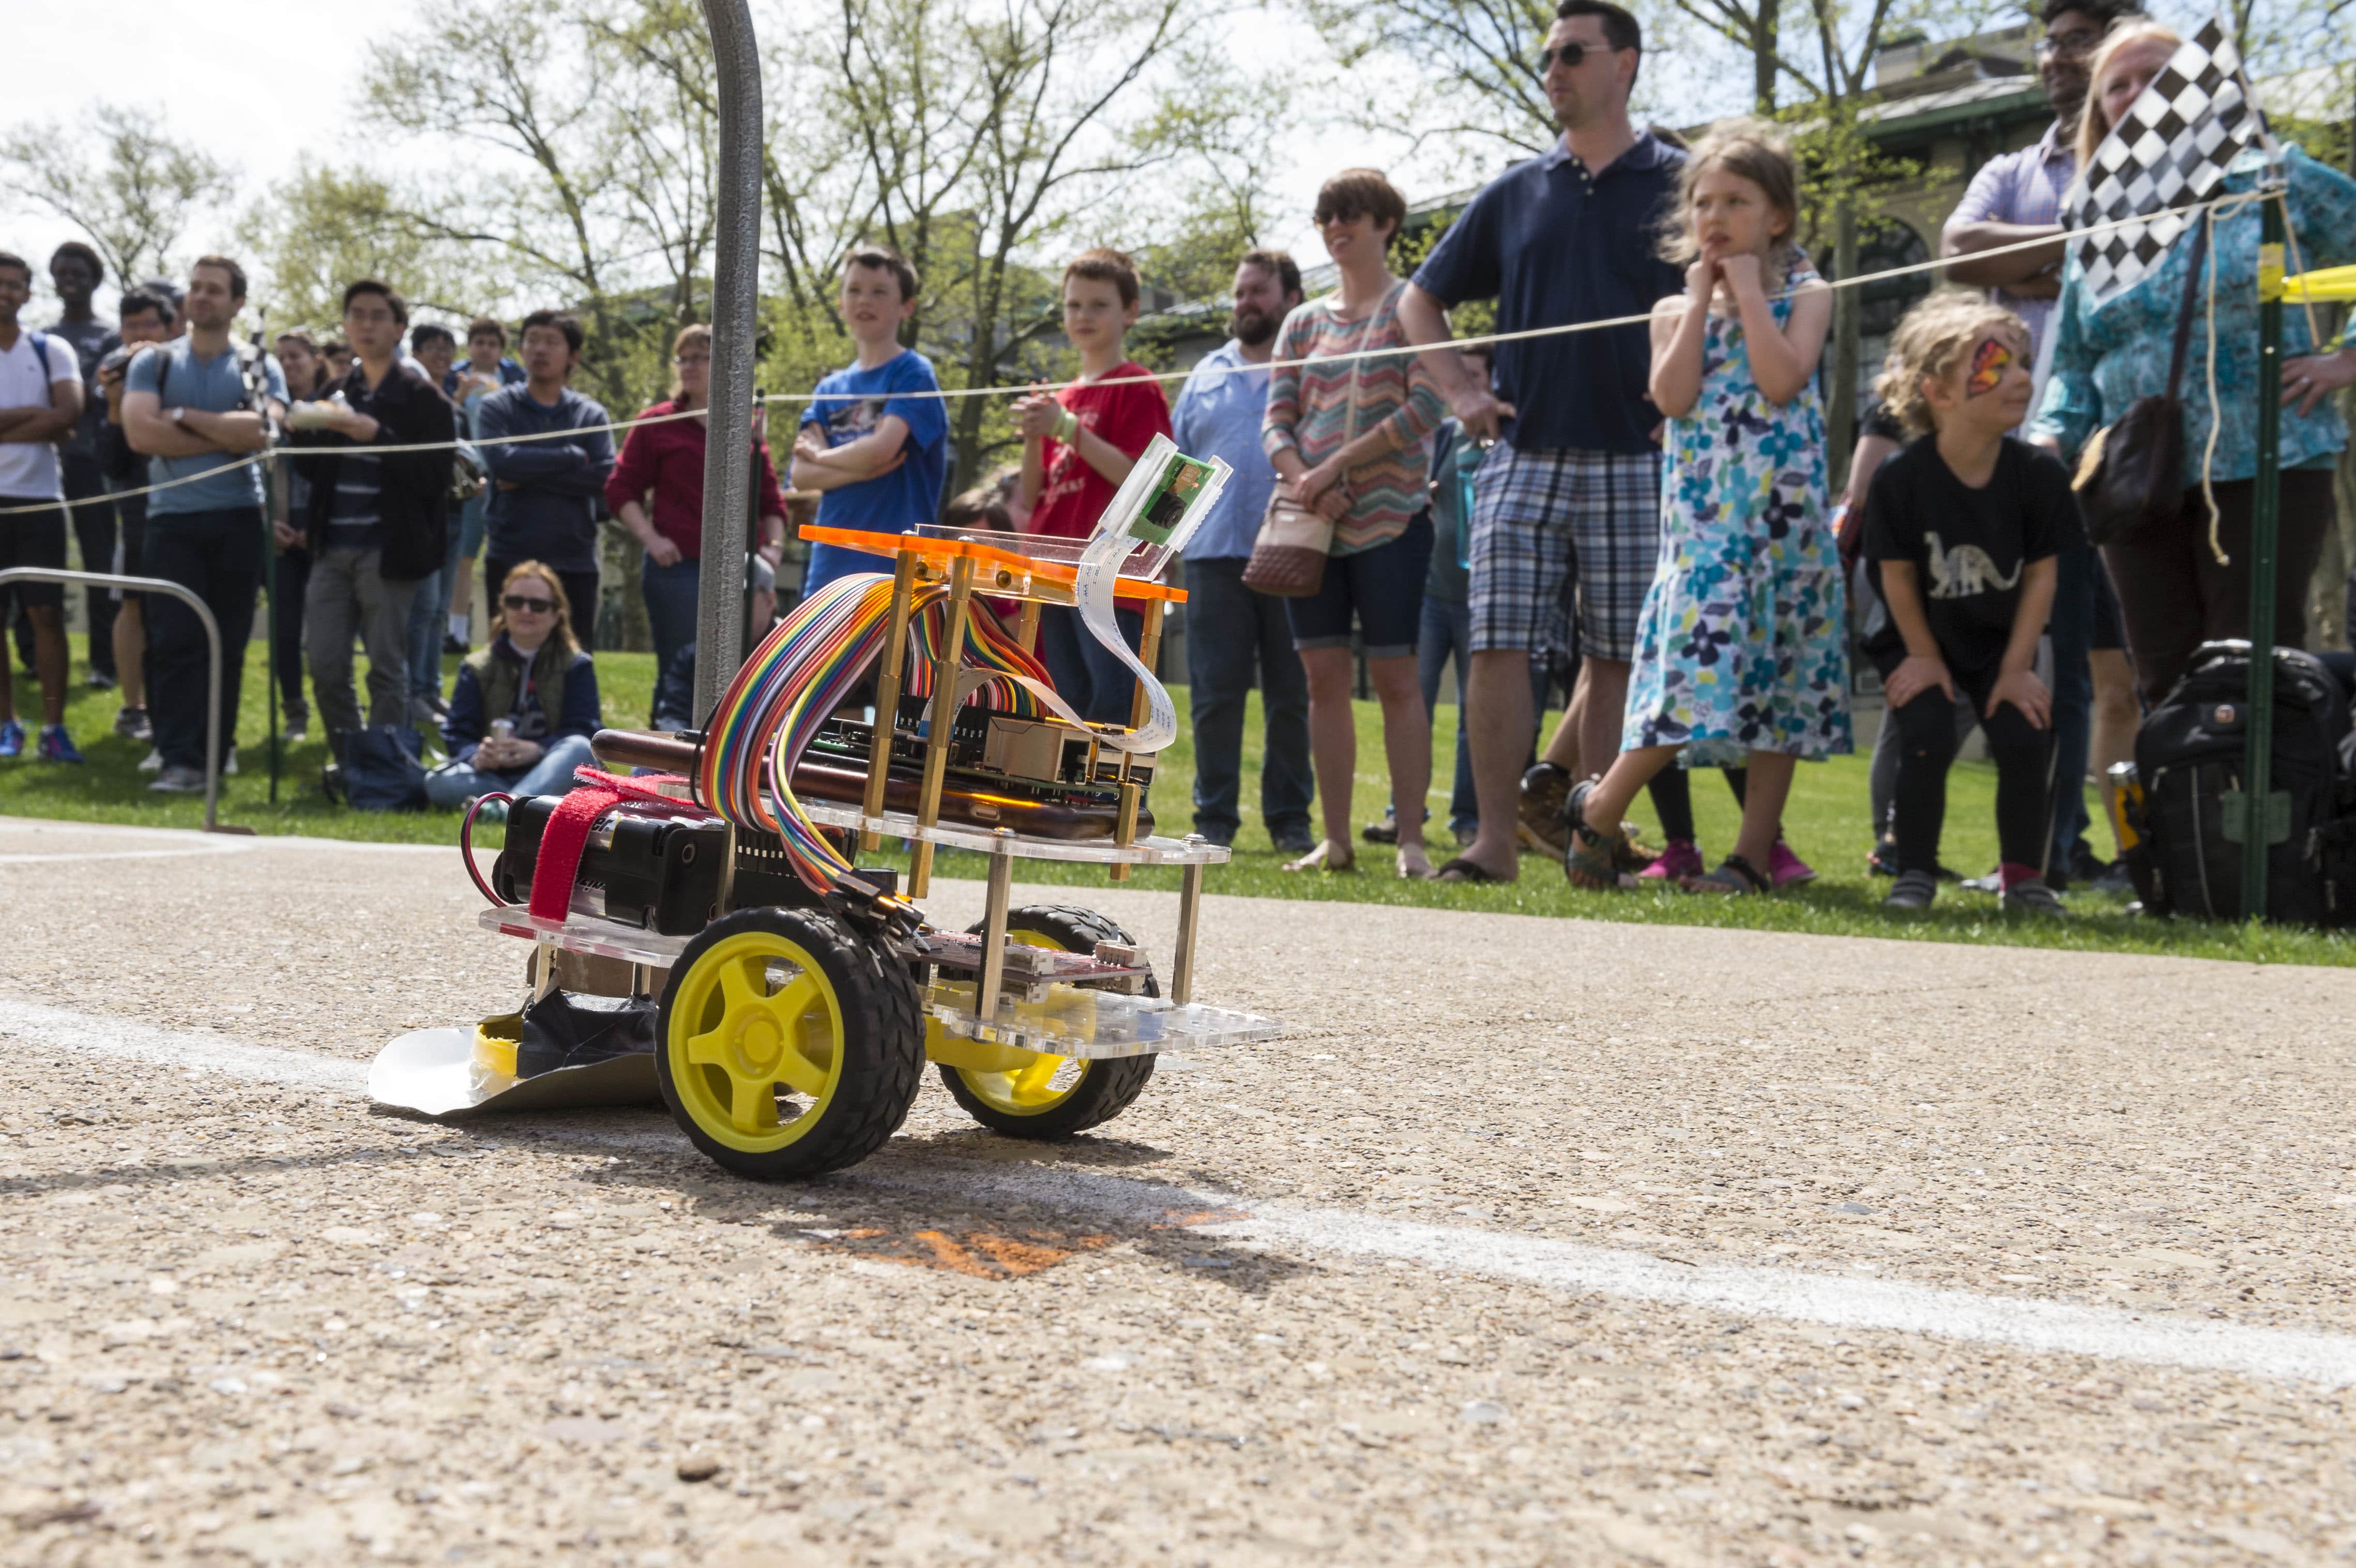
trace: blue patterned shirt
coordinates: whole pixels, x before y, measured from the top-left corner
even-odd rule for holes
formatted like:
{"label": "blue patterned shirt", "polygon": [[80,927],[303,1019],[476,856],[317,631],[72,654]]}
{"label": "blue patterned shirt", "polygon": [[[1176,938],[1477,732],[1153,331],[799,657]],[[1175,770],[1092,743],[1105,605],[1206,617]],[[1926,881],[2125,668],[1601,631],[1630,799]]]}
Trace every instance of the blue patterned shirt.
{"label": "blue patterned shirt", "polygon": [[[2071,460],[2097,429],[2120,418],[2137,398],[2165,393],[2174,326],[2182,301],[2190,249],[2189,228],[2151,273],[2099,305],[2089,304],[2081,263],[2072,250],[2055,318],[2051,373],[2029,434],[2055,436]],[[2222,411],[2212,473],[2218,482],[2254,477],[2258,399],[2279,394],[2279,388],[2260,386],[2255,280],[2261,215],[2254,204],[2219,214],[2211,243],[2215,255],[2215,384]],[[2308,271],[2356,261],[2356,180],[2286,145],[2288,228],[2296,241],[2288,270]],[[2197,304],[2179,392],[2185,413],[2185,486],[2199,484],[2212,418],[2209,389],[2207,309]],[[2349,443],[2347,426],[2327,400],[2303,417],[2291,406],[2280,414],[2280,462],[2284,469],[2329,462]],[[2303,309],[2292,304],[2284,311],[2284,357],[2317,352]],[[2255,187],[2265,161],[2254,149],[2234,160],[2224,188],[2244,193]]]}

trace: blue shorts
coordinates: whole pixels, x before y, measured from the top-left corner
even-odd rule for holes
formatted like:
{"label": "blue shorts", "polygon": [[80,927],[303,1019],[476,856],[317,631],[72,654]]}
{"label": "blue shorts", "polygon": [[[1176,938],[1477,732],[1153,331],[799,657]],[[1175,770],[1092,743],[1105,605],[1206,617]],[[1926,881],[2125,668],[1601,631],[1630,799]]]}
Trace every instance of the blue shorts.
{"label": "blue shorts", "polygon": [[1429,511],[1420,512],[1399,537],[1360,552],[1330,557],[1316,594],[1285,601],[1294,645],[1297,650],[1349,646],[1354,619],[1362,635],[1365,656],[1369,658],[1412,656],[1417,648],[1434,532]]}

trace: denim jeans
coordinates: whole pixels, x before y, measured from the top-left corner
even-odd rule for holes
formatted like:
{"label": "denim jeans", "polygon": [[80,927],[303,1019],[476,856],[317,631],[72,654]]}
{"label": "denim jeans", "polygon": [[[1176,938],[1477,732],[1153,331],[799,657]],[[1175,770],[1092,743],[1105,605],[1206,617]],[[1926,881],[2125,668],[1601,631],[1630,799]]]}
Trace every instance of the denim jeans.
{"label": "denim jeans", "polygon": [[1452,656],[1455,669],[1456,701],[1459,712],[1450,814],[1450,829],[1461,837],[1470,837],[1477,832],[1478,814],[1469,753],[1468,727],[1464,720],[1470,652],[1471,612],[1469,602],[1451,602],[1427,595],[1423,603],[1417,652],[1420,690],[1429,716],[1436,706],[1441,675]]}
{"label": "denim jeans", "polygon": [[2046,860],[2038,869],[2072,868],[2089,822],[2084,787],[2091,741],[2093,690],[2090,658],[2095,623],[2095,572],[2100,570],[2094,548],[2083,545],[2057,556],[2056,592],[2049,622],[2053,678],[2051,727],[2053,747],[2054,801]]}
{"label": "denim jeans", "polygon": [[[118,530],[113,502],[91,502],[88,498],[112,490],[95,456],[68,453],[59,457],[63,491],[69,505],[71,528],[81,551],[82,570],[98,573],[110,571]],[[112,630],[119,606],[110,589],[92,586],[85,589],[89,662],[93,675],[116,675]]]}
{"label": "denim jeans", "polygon": [[448,763],[426,775],[426,793],[431,805],[440,808],[458,807],[482,795],[504,791],[520,798],[569,792],[574,770],[594,763],[589,739],[571,734],[547,741],[541,760],[527,768],[502,771],[476,768],[465,762]]}
{"label": "denim jeans", "polygon": [[446,608],[455,579],[459,552],[457,530],[452,528],[444,564],[436,572],[416,582],[406,631],[410,674],[410,693],[412,698],[437,698],[442,694],[442,646],[447,632]]}
{"label": "denim jeans", "polygon": [[[1089,722],[1126,725],[1130,718],[1137,684],[1135,674],[1082,624],[1076,608],[1051,604],[1042,609],[1037,651],[1059,696]],[[1116,610],[1116,622],[1124,641],[1135,652],[1142,635],[1142,617],[1137,611]]]}
{"label": "denim jeans", "polygon": [[1246,558],[1187,559],[1186,648],[1195,775],[1193,789],[1194,829],[1219,842],[1231,841],[1240,824],[1242,748],[1248,691],[1257,671],[1263,697],[1265,734],[1260,784],[1260,811],[1271,837],[1282,842],[1309,836],[1312,793],[1306,677],[1292,643],[1284,601],[1249,590],[1241,581]]}
{"label": "denim jeans", "polygon": [[696,640],[700,581],[700,560],[684,557],[669,567],[657,566],[649,557],[643,562],[641,582],[656,654],[656,670],[667,669],[679,649]]}
{"label": "denim jeans", "polygon": [[[262,573],[263,520],[258,507],[151,515],[145,532],[143,564],[146,574],[191,588],[215,615],[222,653],[220,738],[223,750],[234,743],[244,661]],[[150,645],[150,712],[157,746],[166,766],[204,769],[210,670],[209,645],[197,613],[177,596],[153,592],[143,597]]]}
{"label": "denim jeans", "polygon": [[272,607],[272,662],[281,694],[281,704],[287,720],[307,720],[309,709],[304,688],[305,663],[303,650],[305,606],[312,559],[307,548],[296,546],[277,553]]}

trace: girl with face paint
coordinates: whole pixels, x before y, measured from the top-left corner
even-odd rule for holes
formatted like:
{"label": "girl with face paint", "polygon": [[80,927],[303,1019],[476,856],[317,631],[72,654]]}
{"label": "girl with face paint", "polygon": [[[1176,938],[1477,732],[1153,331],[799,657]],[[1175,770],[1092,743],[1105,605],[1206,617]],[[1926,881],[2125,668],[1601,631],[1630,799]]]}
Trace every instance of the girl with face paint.
{"label": "girl with face paint", "polygon": [[2057,459],[2010,436],[2029,410],[2034,379],[2029,332],[2017,315],[1974,294],[1936,293],[1901,320],[1878,389],[1886,408],[1918,437],[1874,475],[1864,507],[1863,550],[1890,614],[1864,649],[1879,667],[1901,748],[1893,807],[1898,880],[1884,907],[1919,912],[1934,901],[1946,776],[1960,743],[1956,705],[1968,701],[1996,763],[2003,908],[2009,914],[2057,916],[2062,906],[2043,878],[2051,818],[2051,699],[2032,668],[2055,592],[2058,554],[2083,541],[2067,473]]}

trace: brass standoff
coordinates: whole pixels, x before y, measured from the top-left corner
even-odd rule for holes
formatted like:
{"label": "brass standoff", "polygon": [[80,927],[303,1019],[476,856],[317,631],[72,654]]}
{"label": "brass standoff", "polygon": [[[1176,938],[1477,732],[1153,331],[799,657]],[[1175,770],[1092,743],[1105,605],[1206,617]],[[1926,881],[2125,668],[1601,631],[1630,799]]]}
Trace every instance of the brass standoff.
{"label": "brass standoff", "polygon": [[1027,654],[1036,655],[1039,624],[1043,607],[1042,602],[1036,599],[1026,599],[1023,602],[1019,617],[1016,639],[1022,649]]}
{"label": "brass standoff", "polygon": [[[889,761],[900,698],[917,555],[903,549],[896,555],[886,643],[879,666],[869,768],[862,810],[867,819],[880,818],[884,809]],[[880,835],[863,827],[858,838],[862,850],[873,851],[880,843]]]}
{"label": "brass standoff", "polygon": [[1001,827],[993,831],[988,878],[980,967],[977,973],[976,1018],[984,1025],[995,1024],[1003,982],[1006,939],[1010,904],[1012,831]]}
{"label": "brass standoff", "polygon": [[[934,665],[929,736],[923,773],[917,816],[919,829],[928,830],[937,826],[957,706],[956,693],[976,565],[971,555],[957,556],[951,572],[945,635]],[[920,900],[927,895],[935,847],[929,839],[920,837],[913,846],[908,896]]]}

